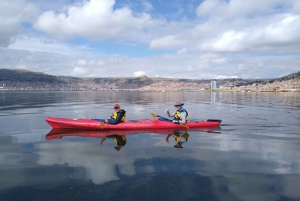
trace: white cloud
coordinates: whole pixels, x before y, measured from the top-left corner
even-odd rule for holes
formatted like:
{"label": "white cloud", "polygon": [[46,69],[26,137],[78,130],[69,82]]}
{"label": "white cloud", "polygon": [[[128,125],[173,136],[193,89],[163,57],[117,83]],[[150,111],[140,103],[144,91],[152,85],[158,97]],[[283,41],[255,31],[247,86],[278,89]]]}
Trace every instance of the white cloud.
{"label": "white cloud", "polygon": [[293,14],[295,14],[300,15],[300,1],[299,0],[295,0],[293,3],[292,10],[291,10]]}
{"label": "white cloud", "polygon": [[92,60],[93,61],[90,61],[88,65],[93,66],[97,63],[96,62]]}
{"label": "white cloud", "polygon": [[180,39],[173,35],[170,35],[166,36],[152,40],[150,44],[150,49],[167,49],[176,47],[184,44],[185,42],[185,40]]}
{"label": "white cloud", "polygon": [[73,71],[71,73],[72,76],[80,77],[84,77],[89,73],[88,69],[81,67],[75,67]]}
{"label": "white cloud", "polygon": [[143,71],[137,71],[132,74],[136,77],[142,76],[147,74]]}
{"label": "white cloud", "polygon": [[101,40],[115,37],[122,34],[122,37],[126,36],[134,38],[136,36],[130,36],[130,33],[140,30],[153,23],[149,14],[144,13],[133,15],[133,12],[127,7],[117,9],[113,9],[115,2],[114,0],[92,0],[88,1],[84,1],[81,6],[75,5],[69,7],[66,12],[57,14],[52,10],[44,12],[38,19],[34,26],[37,29],[45,32],[59,39],[66,39],[78,37],[83,37],[95,40]]}
{"label": "white cloud", "polygon": [[72,54],[76,54],[87,51],[88,50],[90,51],[91,49],[86,47],[80,46],[73,46],[62,43],[54,39],[51,39],[43,37],[36,37],[20,36],[15,39],[15,41],[8,46],[8,49],[25,50],[35,52],[35,51],[56,53],[68,55]]}
{"label": "white cloud", "polygon": [[225,79],[232,78],[230,79],[235,78],[236,79],[240,77],[236,76],[229,76],[219,75],[221,76],[216,76],[215,79]]}
{"label": "white cloud", "polygon": [[278,21],[273,23],[250,27],[246,27],[240,31],[234,30],[226,31],[217,36],[211,38],[200,44],[200,49],[204,51],[231,52],[246,51],[244,50],[253,51],[279,51],[281,50],[298,51],[300,50],[300,32],[300,17],[298,16],[288,14],[286,15],[280,15],[281,19]]}
{"label": "white cloud", "polygon": [[14,41],[14,37],[17,35],[20,30],[22,21],[23,22],[31,22],[33,17],[39,12],[39,9],[33,5],[26,2],[27,1],[21,0],[17,0],[11,1],[1,0],[0,3],[1,4],[0,9],[0,47],[5,47]]}
{"label": "white cloud", "polygon": [[222,0],[205,0],[198,6],[196,12],[198,16],[209,15],[212,17],[233,18],[245,16],[249,15],[253,15],[265,13],[270,13],[274,10],[275,10],[277,5],[280,4],[284,4],[282,0],[268,0],[260,1],[259,3],[255,2],[252,0],[232,0],[228,1]]}
{"label": "white cloud", "polygon": [[148,1],[147,0],[143,0],[142,3],[146,11],[152,10],[153,9],[153,5]]}
{"label": "white cloud", "polygon": [[100,66],[104,65],[104,62],[103,61],[99,61],[96,63],[99,67]]}
{"label": "white cloud", "polygon": [[77,60],[77,65],[80,66],[86,66],[87,65],[87,61],[85,60]]}
{"label": "white cloud", "polygon": [[188,51],[187,50],[186,48],[183,48],[179,50],[178,49],[177,54],[180,54],[178,55],[183,54],[184,54]]}

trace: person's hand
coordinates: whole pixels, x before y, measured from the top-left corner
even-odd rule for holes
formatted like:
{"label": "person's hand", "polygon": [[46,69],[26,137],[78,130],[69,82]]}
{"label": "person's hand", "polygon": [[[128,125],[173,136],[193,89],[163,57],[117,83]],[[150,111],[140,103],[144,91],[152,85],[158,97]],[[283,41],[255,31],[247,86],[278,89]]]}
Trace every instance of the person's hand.
{"label": "person's hand", "polygon": [[108,120],[105,120],[106,123],[108,123]]}
{"label": "person's hand", "polygon": [[180,123],[176,120],[173,120],[172,123]]}
{"label": "person's hand", "polygon": [[165,112],[169,113],[169,110],[167,109],[166,108]]}

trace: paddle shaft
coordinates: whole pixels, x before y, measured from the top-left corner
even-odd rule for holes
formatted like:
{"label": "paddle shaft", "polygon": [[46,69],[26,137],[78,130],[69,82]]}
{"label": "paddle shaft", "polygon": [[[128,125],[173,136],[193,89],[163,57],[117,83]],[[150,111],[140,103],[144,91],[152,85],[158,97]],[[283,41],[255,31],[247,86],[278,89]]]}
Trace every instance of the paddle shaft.
{"label": "paddle shaft", "polygon": [[[166,119],[166,120],[170,120],[171,122],[173,121],[169,119],[156,114],[153,114],[152,112],[152,116],[154,116]],[[177,122],[180,124],[180,125],[188,129],[189,127],[186,125],[182,123]]]}

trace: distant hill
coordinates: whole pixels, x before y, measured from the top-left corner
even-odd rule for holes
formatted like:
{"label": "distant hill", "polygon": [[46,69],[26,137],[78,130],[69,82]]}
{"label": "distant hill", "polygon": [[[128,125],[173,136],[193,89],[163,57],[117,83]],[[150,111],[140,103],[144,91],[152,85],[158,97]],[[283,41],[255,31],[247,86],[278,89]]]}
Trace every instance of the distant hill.
{"label": "distant hill", "polygon": [[19,82],[39,83],[52,84],[70,84],[76,85],[80,84],[84,85],[89,84],[107,84],[112,83],[120,89],[137,88],[152,84],[154,81],[146,76],[134,77],[112,78],[83,78],[67,76],[54,76],[42,73],[43,72],[34,72],[26,70],[22,70],[0,69],[0,81]]}
{"label": "distant hill", "polygon": [[280,80],[280,81],[284,80],[288,80],[298,78],[299,80],[300,76],[300,71],[298,72],[297,72],[281,77],[276,79],[276,80]]}
{"label": "distant hill", "polygon": [[0,81],[4,81],[21,82],[38,82],[57,83],[64,83],[64,81],[59,79],[58,77],[42,73],[43,72],[35,72],[24,70],[17,69],[17,70],[4,69],[0,69]]}
{"label": "distant hill", "polygon": [[71,85],[81,89],[85,88],[88,90],[93,88],[93,86],[98,87],[96,90],[100,88],[113,89],[138,89],[144,87],[151,86],[155,88],[155,84],[160,83],[158,87],[167,86],[173,86],[179,84],[181,88],[187,86],[186,88],[193,87],[206,86],[205,88],[209,87],[212,80],[216,80],[218,86],[224,85],[225,86],[244,86],[251,85],[255,83],[265,84],[270,83],[298,78],[300,78],[300,71],[295,73],[290,74],[279,78],[271,79],[203,79],[199,80],[195,79],[189,79],[167,78],[150,78],[146,76],[134,77],[106,78],[83,78],[67,76],[56,76],[50,75],[40,72],[35,72],[23,70],[0,69],[0,82],[7,82],[14,83],[13,86],[18,88],[19,87],[18,83],[29,83],[30,86],[34,86],[35,83],[40,83],[40,86],[44,86],[46,88],[48,85],[57,87],[66,86],[70,87]]}

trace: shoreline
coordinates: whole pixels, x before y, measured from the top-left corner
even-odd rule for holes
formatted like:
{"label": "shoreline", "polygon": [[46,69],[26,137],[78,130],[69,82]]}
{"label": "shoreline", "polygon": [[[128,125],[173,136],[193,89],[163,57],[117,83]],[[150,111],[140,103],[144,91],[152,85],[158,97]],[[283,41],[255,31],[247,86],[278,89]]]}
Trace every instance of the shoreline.
{"label": "shoreline", "polygon": [[172,92],[205,92],[203,93],[212,92],[228,92],[247,93],[268,93],[273,92],[271,93],[285,92],[283,93],[290,92],[300,92],[300,89],[292,89],[272,90],[175,90],[171,91],[151,90],[146,90],[126,89],[106,90],[49,90],[31,89],[0,89],[0,91],[5,92],[51,92],[119,92],[123,91],[126,92],[130,91],[139,92],[159,92],[163,93]]}

